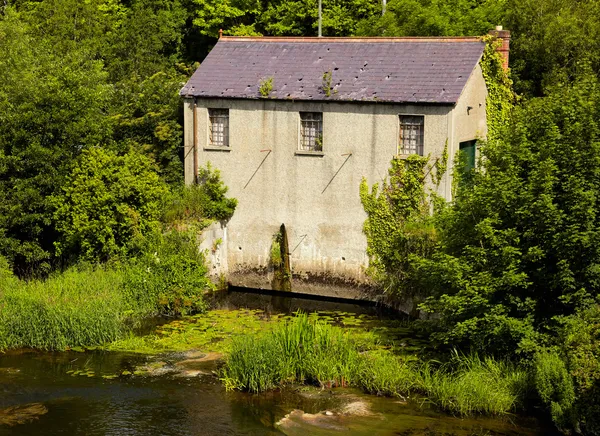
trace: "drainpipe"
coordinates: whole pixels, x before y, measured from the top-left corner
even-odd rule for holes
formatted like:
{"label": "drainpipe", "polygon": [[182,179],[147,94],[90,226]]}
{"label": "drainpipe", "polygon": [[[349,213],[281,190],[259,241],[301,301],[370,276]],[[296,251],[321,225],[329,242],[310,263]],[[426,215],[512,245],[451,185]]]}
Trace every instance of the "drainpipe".
{"label": "drainpipe", "polygon": [[197,100],[198,99],[194,98],[193,107],[193,165],[194,183],[198,183],[198,132],[197,109]]}

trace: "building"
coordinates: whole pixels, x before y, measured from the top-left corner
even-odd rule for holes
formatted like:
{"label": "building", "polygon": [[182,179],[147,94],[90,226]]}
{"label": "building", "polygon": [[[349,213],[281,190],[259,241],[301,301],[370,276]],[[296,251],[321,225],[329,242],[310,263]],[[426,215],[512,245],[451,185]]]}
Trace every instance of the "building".
{"label": "building", "polygon": [[[310,38],[222,37],[181,91],[185,109],[185,183],[193,183],[197,176],[197,168],[209,162],[220,171],[230,195],[239,199],[238,207],[230,222],[215,224],[204,233],[204,246],[208,251],[214,274],[224,274],[232,285],[255,288],[288,289],[297,292],[356,298],[367,285],[364,268],[368,261],[362,227],[366,217],[359,198],[359,186],[363,176],[371,186],[385,178],[392,159],[414,153],[439,158],[447,144],[450,157],[462,147],[474,153],[476,139],[486,137],[486,86],[479,63],[485,46],[480,38]],[[282,256],[289,265],[282,273],[288,285],[282,286],[282,274],[273,264],[274,236],[279,233],[283,223],[286,235],[279,238]],[[439,187],[439,194],[450,200],[452,165],[449,161],[449,169]],[[500,38],[504,35],[508,49],[508,32],[498,29]]]}

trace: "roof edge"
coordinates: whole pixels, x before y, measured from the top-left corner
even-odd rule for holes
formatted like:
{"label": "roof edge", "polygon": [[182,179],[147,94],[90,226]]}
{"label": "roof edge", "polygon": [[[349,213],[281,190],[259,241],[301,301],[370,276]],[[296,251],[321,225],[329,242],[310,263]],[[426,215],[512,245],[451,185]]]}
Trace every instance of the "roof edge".
{"label": "roof edge", "polygon": [[285,36],[281,37],[263,36],[223,36],[217,41],[222,42],[287,42],[310,43],[344,43],[367,42],[483,42],[481,36],[466,36],[444,37],[289,37]]}
{"label": "roof edge", "polygon": [[321,103],[359,104],[395,105],[411,105],[434,106],[456,106],[457,102],[446,102],[406,101],[394,101],[378,99],[377,100],[369,99],[358,99],[354,100],[342,99],[322,99],[286,98],[268,97],[270,98],[254,97],[242,97],[238,96],[234,97],[226,96],[201,95],[185,94],[180,94],[180,98],[215,100],[232,100],[286,102],[290,103],[299,102],[314,103],[312,104]]}

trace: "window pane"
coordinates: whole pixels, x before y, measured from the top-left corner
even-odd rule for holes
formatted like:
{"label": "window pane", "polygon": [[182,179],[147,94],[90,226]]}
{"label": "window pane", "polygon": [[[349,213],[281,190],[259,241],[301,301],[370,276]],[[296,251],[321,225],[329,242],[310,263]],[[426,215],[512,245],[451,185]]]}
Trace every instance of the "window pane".
{"label": "window pane", "polygon": [[400,115],[400,135],[399,142],[400,154],[414,154],[423,155],[424,131],[424,116],[404,116]]}
{"label": "window pane", "polygon": [[318,112],[300,112],[301,123],[300,130],[300,150],[309,151],[322,151],[322,140],[323,136],[322,131],[322,113]]}
{"label": "window pane", "polygon": [[216,146],[229,146],[229,109],[209,109],[209,144]]}

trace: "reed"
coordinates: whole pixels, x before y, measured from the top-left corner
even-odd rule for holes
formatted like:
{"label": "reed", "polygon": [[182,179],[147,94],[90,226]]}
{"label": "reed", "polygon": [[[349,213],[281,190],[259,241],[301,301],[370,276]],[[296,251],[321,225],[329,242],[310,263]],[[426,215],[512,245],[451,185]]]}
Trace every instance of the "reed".
{"label": "reed", "polygon": [[61,350],[71,347],[96,346],[119,338],[124,329],[123,302],[119,292],[121,281],[120,275],[116,272],[99,269],[90,271],[70,270],[43,281],[34,281],[26,282],[4,277],[1,281],[2,290],[0,294],[0,349],[27,347],[48,350]]}
{"label": "reed", "polygon": [[234,339],[231,350],[221,376],[227,389],[237,389],[260,392],[291,383],[302,383],[315,384],[323,387],[344,386],[354,383],[360,363],[359,350],[346,332],[339,328],[310,318],[305,314],[298,314],[294,319],[276,326],[273,330],[257,337],[240,336]]}
{"label": "reed", "polygon": [[256,337],[242,336],[235,339],[231,351],[221,372],[221,377],[227,389],[238,389],[253,392],[261,392],[293,383],[306,383],[328,388],[339,386],[356,386],[371,394],[406,397],[417,394],[425,397],[438,408],[458,415],[479,414],[495,415],[514,411],[519,407],[528,387],[528,372],[512,364],[488,358],[481,358],[475,354],[466,356],[455,353],[448,363],[411,361],[393,354],[388,350],[377,350],[371,342],[371,350],[363,350],[342,329],[312,319],[306,315],[301,314],[290,321],[278,326],[273,330]]}

